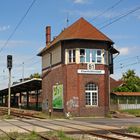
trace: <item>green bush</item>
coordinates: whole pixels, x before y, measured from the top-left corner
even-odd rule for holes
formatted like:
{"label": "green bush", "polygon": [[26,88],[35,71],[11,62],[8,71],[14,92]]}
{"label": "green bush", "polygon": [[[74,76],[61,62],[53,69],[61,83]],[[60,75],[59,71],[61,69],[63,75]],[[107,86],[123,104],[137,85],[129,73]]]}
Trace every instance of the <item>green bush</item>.
{"label": "green bush", "polygon": [[140,134],[140,127],[132,126],[130,127],[128,127],[127,132],[132,133],[136,133]]}
{"label": "green bush", "polygon": [[126,110],[121,110],[121,112],[124,112],[137,116],[135,117],[139,117],[140,115],[140,109],[128,109]]}

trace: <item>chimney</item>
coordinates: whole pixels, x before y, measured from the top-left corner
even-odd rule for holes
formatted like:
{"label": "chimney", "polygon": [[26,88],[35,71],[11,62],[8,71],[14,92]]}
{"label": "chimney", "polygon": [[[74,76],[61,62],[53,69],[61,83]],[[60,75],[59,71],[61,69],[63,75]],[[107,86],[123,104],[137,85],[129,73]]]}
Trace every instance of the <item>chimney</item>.
{"label": "chimney", "polygon": [[51,41],[51,26],[47,26],[46,29],[46,47]]}

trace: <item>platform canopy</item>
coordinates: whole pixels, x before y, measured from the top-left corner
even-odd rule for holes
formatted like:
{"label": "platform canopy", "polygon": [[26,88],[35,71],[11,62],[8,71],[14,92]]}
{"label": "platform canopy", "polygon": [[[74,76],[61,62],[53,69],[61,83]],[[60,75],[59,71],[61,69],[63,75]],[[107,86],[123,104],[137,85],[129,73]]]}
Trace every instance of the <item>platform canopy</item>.
{"label": "platform canopy", "polygon": [[[38,90],[42,89],[42,79],[34,78],[33,79],[24,81],[13,85],[11,87],[11,94],[18,93],[26,92]],[[6,88],[1,90],[0,91],[0,95],[8,95],[8,88]]]}

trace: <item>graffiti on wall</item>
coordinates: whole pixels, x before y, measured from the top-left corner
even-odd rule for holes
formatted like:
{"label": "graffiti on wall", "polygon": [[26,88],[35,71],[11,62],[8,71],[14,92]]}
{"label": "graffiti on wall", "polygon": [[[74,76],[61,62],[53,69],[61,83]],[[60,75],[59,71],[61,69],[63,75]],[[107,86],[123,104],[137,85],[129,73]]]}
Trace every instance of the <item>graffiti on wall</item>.
{"label": "graffiti on wall", "polygon": [[48,108],[48,99],[47,99],[43,101],[42,104],[42,108],[43,110],[47,110]]}
{"label": "graffiti on wall", "polygon": [[68,101],[67,100],[67,105],[68,109],[77,109],[75,108],[79,107],[78,102],[79,102],[79,98],[77,97],[73,97],[73,98]]}

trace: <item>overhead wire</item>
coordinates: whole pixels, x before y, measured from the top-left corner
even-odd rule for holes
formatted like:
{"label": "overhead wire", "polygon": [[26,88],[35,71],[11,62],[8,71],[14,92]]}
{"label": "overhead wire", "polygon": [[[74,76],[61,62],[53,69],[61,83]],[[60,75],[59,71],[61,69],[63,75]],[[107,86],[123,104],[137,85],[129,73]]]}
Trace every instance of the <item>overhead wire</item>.
{"label": "overhead wire", "polygon": [[[2,52],[4,48],[8,45],[9,42],[16,32],[17,30],[23,22],[26,17],[35,3],[37,0],[33,0],[31,4],[29,6],[27,10],[23,16],[21,18],[17,24],[12,32],[9,36],[5,43],[4,44],[0,49],[0,54]],[[32,59],[33,59],[33,58],[32,57]]]}
{"label": "overhead wire", "polygon": [[91,20],[95,20],[109,11],[114,8],[122,2],[124,0],[120,0],[118,1],[111,6],[109,7],[99,14],[94,18]]}
{"label": "overhead wire", "polygon": [[122,69],[127,67],[132,66],[139,64],[140,64],[140,60],[139,62],[130,63],[126,65],[123,65],[123,63],[120,67],[116,67],[115,70],[118,69]]}
{"label": "overhead wire", "polygon": [[126,58],[119,60],[114,61],[118,63],[124,61],[125,61],[125,62],[130,60],[131,59],[135,59],[140,57],[140,55],[135,55],[137,56],[127,57]]}
{"label": "overhead wire", "polygon": [[100,29],[102,29],[118,21],[119,20],[120,20],[125,17],[132,13],[133,13],[140,9],[140,7],[138,7],[132,10],[127,12],[127,13],[119,15],[118,17],[117,15],[117,19],[114,20],[108,24],[101,27]]}
{"label": "overhead wire", "polygon": [[[124,14],[120,16],[118,16],[118,18],[114,20],[110,23],[101,27],[100,29],[102,29],[114,23],[115,22],[116,22],[121,19],[136,11],[140,9],[140,7],[139,7],[135,8],[135,9],[131,11],[126,14]],[[117,6],[121,1],[122,3],[122,0],[120,0],[112,6],[108,8],[102,13],[95,18],[93,20],[97,19],[100,15],[101,16],[106,12],[112,9]],[[29,9],[31,9],[31,8],[36,0],[34,0],[31,5]],[[22,23],[22,21],[17,27],[16,25],[17,28],[14,29],[16,30],[12,33],[14,34],[16,31],[19,25]],[[8,41],[12,38],[13,35],[12,34],[11,37],[9,37]],[[9,42],[5,43],[6,45],[4,46],[8,45],[6,44]],[[28,10],[29,11],[25,13],[27,13],[30,11]],[[33,56],[32,59],[34,58]],[[36,61],[35,64],[37,63]],[[1,49],[0,51],[1,53]],[[24,18],[25,18],[25,17],[24,16]],[[29,61],[28,60],[28,62],[29,62]],[[22,64],[21,63],[21,65],[22,65]]]}
{"label": "overhead wire", "polygon": [[130,11],[129,11],[125,14],[120,15],[117,19],[115,19],[109,23],[99,28],[101,30],[107,27],[116,22],[129,15],[139,10],[140,10],[140,6],[139,6],[134,9]]}
{"label": "overhead wire", "polygon": [[130,63],[130,59],[128,62],[128,65],[125,61],[125,63],[119,63],[120,66],[116,67],[116,69],[124,68],[130,66],[134,66],[132,65],[139,64],[140,62],[140,56],[138,56],[137,55],[136,60],[132,60],[135,62]]}
{"label": "overhead wire", "polygon": [[33,0],[32,2],[25,13],[21,18],[17,24],[12,32],[9,36],[8,38],[2,47],[1,46],[0,53],[1,53],[5,47],[6,47],[13,36],[19,27],[22,23],[29,12],[33,6],[36,1],[37,0]]}

